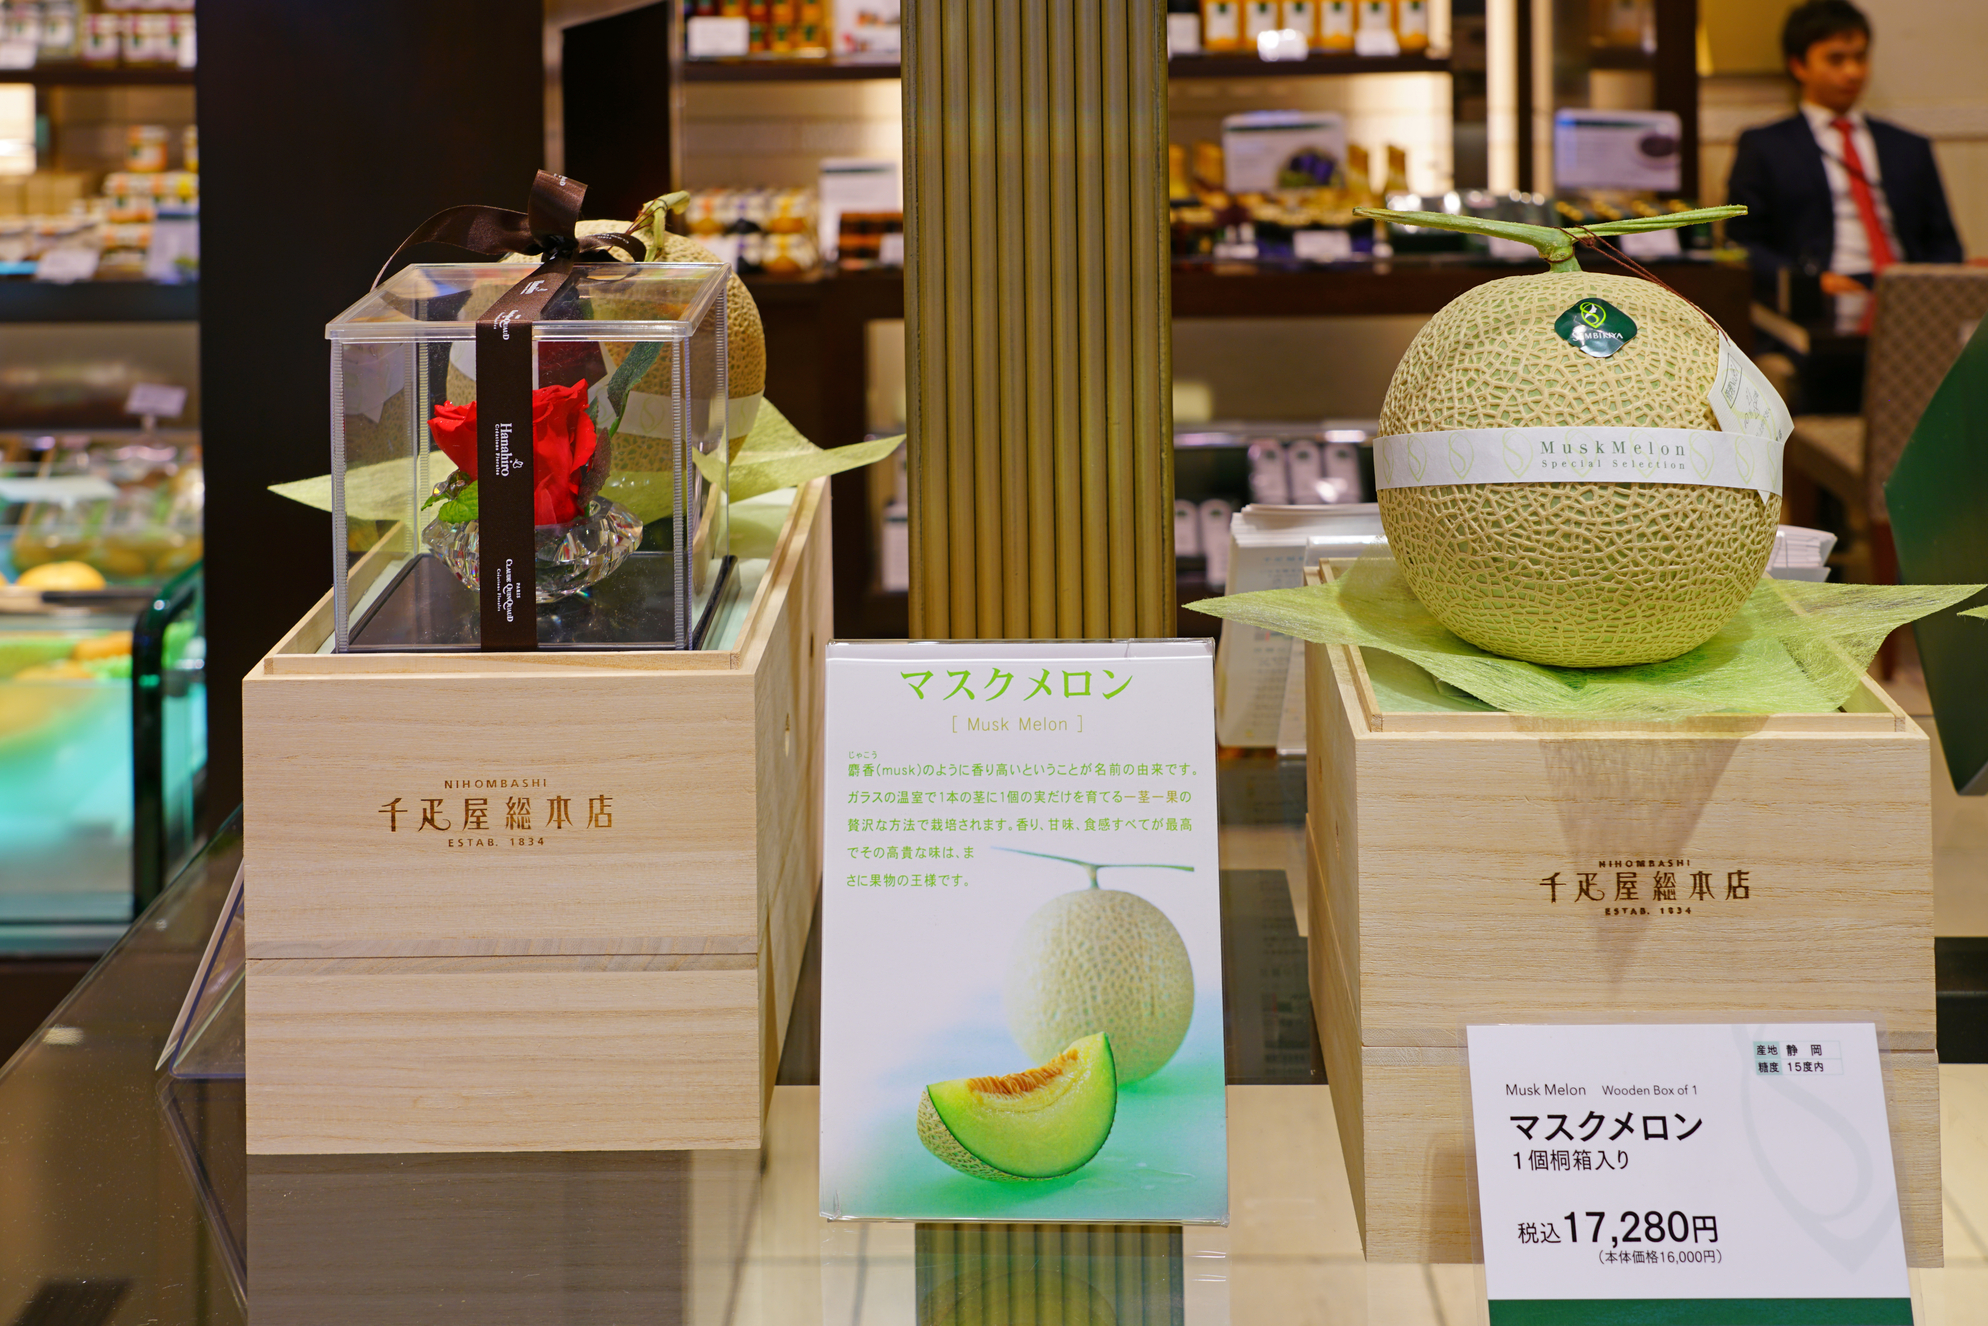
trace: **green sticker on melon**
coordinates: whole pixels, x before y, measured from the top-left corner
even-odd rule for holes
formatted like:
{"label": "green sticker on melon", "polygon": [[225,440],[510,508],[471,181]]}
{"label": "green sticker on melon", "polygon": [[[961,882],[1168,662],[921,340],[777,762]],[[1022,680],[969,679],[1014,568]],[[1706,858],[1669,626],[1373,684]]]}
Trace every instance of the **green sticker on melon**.
{"label": "green sticker on melon", "polygon": [[1554,325],[1556,333],[1587,355],[1598,358],[1611,357],[1637,334],[1637,325],[1628,315],[1605,300],[1586,297],[1562,313]]}

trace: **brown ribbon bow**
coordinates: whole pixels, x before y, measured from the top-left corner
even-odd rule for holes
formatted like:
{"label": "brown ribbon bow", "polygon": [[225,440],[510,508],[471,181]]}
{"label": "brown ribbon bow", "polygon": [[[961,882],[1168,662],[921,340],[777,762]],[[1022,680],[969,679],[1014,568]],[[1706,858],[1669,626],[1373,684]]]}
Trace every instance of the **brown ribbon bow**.
{"label": "brown ribbon bow", "polygon": [[576,234],[585,184],[542,170],[536,173],[525,212],[477,204],[450,207],[432,216],[411,232],[383,265],[372,284],[376,288],[404,251],[423,243],[442,243],[490,258],[512,253],[542,257],[549,262],[563,260],[610,260],[609,249],[621,249],[635,262],[647,259],[643,241],[627,233]]}

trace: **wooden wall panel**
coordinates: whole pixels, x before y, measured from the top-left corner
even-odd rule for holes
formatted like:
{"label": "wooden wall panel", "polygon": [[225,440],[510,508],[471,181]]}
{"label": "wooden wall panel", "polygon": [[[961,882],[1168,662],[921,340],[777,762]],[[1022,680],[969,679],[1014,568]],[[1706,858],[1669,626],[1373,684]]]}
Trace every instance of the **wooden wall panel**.
{"label": "wooden wall panel", "polygon": [[911,634],[928,638],[1170,636],[1174,629],[1171,462],[1169,241],[1165,190],[1166,66],[1160,5],[1099,0],[909,0],[904,9],[907,379],[912,557]]}

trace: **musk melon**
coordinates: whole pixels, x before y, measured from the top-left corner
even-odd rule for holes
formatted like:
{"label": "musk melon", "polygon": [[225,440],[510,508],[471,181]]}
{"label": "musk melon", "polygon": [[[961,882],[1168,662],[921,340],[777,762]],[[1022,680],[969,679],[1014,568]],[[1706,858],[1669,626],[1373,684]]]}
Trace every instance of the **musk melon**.
{"label": "musk melon", "polygon": [[[1703,643],[1725,624],[1758,583],[1772,549],[1779,509],[1752,490],[1677,484],[1568,482],[1380,488],[1377,497],[1389,544],[1406,581],[1434,617],[1456,635],[1492,653],[1560,667],[1616,666],[1670,659]],[[1720,361],[1720,335],[1697,309],[1652,281],[1580,271],[1566,232],[1469,218],[1374,211],[1377,217],[1523,239],[1539,246],[1554,270],[1488,282],[1452,300],[1416,335],[1390,383],[1379,424],[1382,435],[1489,428],[1619,426],[1717,430],[1707,397]],[[1555,320],[1581,301],[1598,297],[1630,315],[1637,332],[1608,358],[1591,357],[1556,333]],[[1740,214],[1744,209],[1722,208],[1595,226],[1596,232],[1654,228]]]}
{"label": "musk melon", "polygon": [[[728,274],[726,285],[728,429],[734,456],[751,428],[764,390],[766,360],[763,327],[753,296],[735,272]],[[681,208],[689,194],[677,193],[649,202],[635,223],[612,220],[582,220],[575,225],[576,235],[631,233],[648,246],[647,261],[717,263],[720,259],[695,240],[666,231],[664,213]],[[617,467],[624,470],[670,470],[667,440],[644,438],[624,429],[617,437]],[[632,390],[663,396],[670,394],[669,365],[664,359],[639,380]],[[596,311],[608,316],[661,317],[665,312],[630,299],[622,310],[597,296]],[[474,383],[452,366],[449,398],[459,404],[474,398]],[[610,370],[619,365],[627,347],[617,342],[602,345]],[[513,253],[502,260],[508,263],[533,263],[538,259]],[[626,257],[618,250],[608,250],[617,257]]]}
{"label": "musk melon", "polygon": [[997,1181],[1027,1181],[1060,1177],[1086,1165],[1104,1145],[1116,1117],[1117,1079],[1110,1039],[1101,1033],[1079,1039],[1038,1067],[1012,1074],[975,1077],[930,1084],[920,1095],[916,1124],[921,1142],[939,1159],[969,1175]]}
{"label": "musk melon", "polygon": [[[1004,1005],[1012,1035],[1025,1053],[1039,1060],[1076,1038],[1100,1031],[1110,1036],[1120,1084],[1138,1082],[1163,1068],[1182,1044],[1194,1011],[1193,975],[1187,951],[1178,931],[1158,907],[1136,894],[1097,887],[1097,872],[1114,866],[1051,857],[1088,870],[1089,887],[1055,897],[1029,917],[1016,940],[1004,985]],[[1192,869],[1182,865],[1144,868]]]}

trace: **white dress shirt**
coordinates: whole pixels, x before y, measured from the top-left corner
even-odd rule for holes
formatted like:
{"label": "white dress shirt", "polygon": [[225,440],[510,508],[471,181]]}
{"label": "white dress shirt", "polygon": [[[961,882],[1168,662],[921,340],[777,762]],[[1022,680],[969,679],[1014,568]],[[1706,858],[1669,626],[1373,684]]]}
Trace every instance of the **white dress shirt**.
{"label": "white dress shirt", "polygon": [[1852,142],[1870,188],[1877,213],[1895,260],[1905,260],[1881,180],[1876,148],[1863,113],[1855,108],[1843,115],[1805,101],[1800,106],[1822,152],[1826,174],[1832,194],[1834,218],[1834,246],[1829,270],[1849,277],[1873,272],[1870,244],[1852,192],[1841,135],[1832,123],[1838,118],[1848,119],[1853,126]]}

